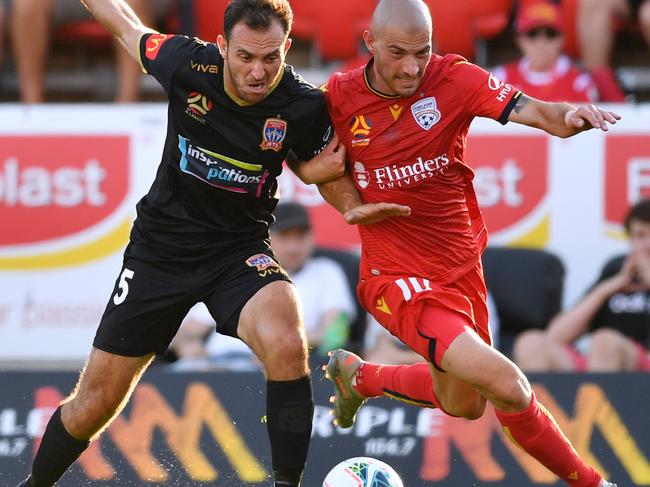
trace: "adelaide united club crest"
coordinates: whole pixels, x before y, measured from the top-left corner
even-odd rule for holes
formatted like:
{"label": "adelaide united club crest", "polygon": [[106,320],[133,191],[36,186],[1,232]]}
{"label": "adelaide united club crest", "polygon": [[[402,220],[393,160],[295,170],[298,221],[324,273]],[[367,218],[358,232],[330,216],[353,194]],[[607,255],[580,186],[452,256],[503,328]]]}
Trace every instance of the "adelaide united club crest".
{"label": "adelaide united club crest", "polygon": [[411,107],[412,115],[420,127],[428,131],[441,120],[441,113],[437,107],[437,103],[435,97],[427,97],[415,103]]}
{"label": "adelaide united club crest", "polygon": [[260,145],[261,150],[272,150],[278,152],[282,149],[282,143],[285,138],[287,129],[287,122],[278,118],[268,118],[265,122],[262,131],[262,141]]}

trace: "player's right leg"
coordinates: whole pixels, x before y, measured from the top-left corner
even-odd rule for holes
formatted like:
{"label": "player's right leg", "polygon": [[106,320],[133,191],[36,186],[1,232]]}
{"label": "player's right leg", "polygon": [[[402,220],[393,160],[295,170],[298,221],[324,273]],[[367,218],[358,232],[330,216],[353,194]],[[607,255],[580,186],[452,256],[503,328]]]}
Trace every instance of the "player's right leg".
{"label": "player's right leg", "polygon": [[93,342],[93,349],[75,390],[51,418],[34,461],[29,485],[35,487],[51,487],[88,446],[90,440],[102,430],[123,407],[136,383],[155,353],[164,353],[187,312],[195,301],[189,291],[195,279],[194,266],[156,258],[148,249],[130,243],[125,253],[124,265],[117,280]]}
{"label": "player's right leg", "polygon": [[108,353],[93,347],[88,360],[81,374],[77,385],[69,397],[65,399],[55,412],[48,423],[39,448],[34,460],[30,477],[23,485],[37,487],[50,487],[57,481],[88,446],[92,438],[99,434],[121,410],[128,400],[135,385],[154,355],[150,354],[140,357],[129,357]]}

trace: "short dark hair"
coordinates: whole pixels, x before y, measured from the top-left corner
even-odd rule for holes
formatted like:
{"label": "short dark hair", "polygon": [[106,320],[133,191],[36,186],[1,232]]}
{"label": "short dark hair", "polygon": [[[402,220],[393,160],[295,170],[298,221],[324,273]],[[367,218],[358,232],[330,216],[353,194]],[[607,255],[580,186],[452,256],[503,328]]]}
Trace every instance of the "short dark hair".
{"label": "short dark hair", "polygon": [[629,233],[631,225],[633,221],[639,221],[645,223],[650,223],[650,199],[646,199],[640,201],[633,206],[629,211],[626,216],[624,222],[625,229]]}
{"label": "short dark hair", "polygon": [[238,22],[242,21],[250,28],[256,30],[267,30],[275,17],[281,24],[285,33],[288,34],[291,29],[293,18],[293,13],[287,0],[231,0],[225,12],[224,21],[224,32],[226,39],[229,39],[233,28]]}

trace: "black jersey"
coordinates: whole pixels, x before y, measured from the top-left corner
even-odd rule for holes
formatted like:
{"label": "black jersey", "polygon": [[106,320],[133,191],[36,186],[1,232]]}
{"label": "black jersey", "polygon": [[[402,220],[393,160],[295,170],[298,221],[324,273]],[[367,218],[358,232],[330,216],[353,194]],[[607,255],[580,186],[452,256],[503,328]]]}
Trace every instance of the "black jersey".
{"label": "black jersey", "polygon": [[[614,329],[645,346],[650,348],[650,291],[638,291],[634,292],[620,292],[613,295],[604,303],[590,323],[591,330],[605,327]],[[594,286],[607,279],[619,273],[627,256],[619,256],[609,261],[604,267],[598,280]]]}
{"label": "black jersey", "polygon": [[137,216],[131,236],[132,240],[174,255],[189,257],[200,251],[218,251],[253,240],[267,238],[273,210],[277,203],[277,179],[288,151],[293,150],[300,160],[309,160],[322,149],[332,134],[324,97],[320,90],[302,80],[289,65],[284,67],[267,98],[253,105],[229,93],[224,87],[222,58],[216,45],[188,37],[153,33],[143,35],[140,41],[140,56],[143,69],[160,82],[169,98],[167,134],[162,158],[155,180],[148,193],[137,205]]}

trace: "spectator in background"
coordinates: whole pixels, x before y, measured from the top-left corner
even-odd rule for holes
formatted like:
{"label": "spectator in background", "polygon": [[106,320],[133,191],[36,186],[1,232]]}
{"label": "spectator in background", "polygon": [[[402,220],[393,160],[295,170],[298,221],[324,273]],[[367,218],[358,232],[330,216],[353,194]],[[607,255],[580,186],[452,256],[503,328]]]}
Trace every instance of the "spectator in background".
{"label": "spectator in background", "polygon": [[[352,293],[341,266],[333,260],[325,257],[313,257],[314,239],[307,210],[300,203],[279,203],[274,213],[276,220],[270,229],[271,244],[279,262],[291,278],[296,287],[303,306],[304,321],[308,344],[322,355],[347,343],[350,325],[356,314]],[[206,357],[214,364],[225,364],[235,356],[244,360],[246,354],[254,361],[249,348],[240,342],[229,337],[218,335],[211,336],[204,345],[206,336],[215,328],[215,323],[203,305],[197,305],[191,310],[170,346],[179,358]]]}
{"label": "spectator in background", "polygon": [[625,228],[628,234],[631,249],[629,254],[612,260],[604,267],[598,280],[577,305],[554,318],[546,331],[532,330],[522,334],[515,343],[515,360],[522,369],[535,372],[552,371],[586,371],[602,372],[625,371],[650,371],[650,359],[648,352],[650,341],[650,200],[644,200],[632,207],[625,219]]}
{"label": "spectator in background", "polygon": [[355,318],[355,307],[352,300],[353,295],[342,269],[338,263],[326,257],[313,257],[314,247],[314,239],[307,210],[298,203],[291,202],[278,205],[274,213],[276,220],[270,229],[271,243],[279,262],[289,275],[296,286],[303,305],[304,321],[308,344],[322,354],[342,346],[347,342],[350,322]]}
{"label": "spectator in background", "polygon": [[615,39],[613,23],[616,18],[626,21],[638,19],[641,32],[646,41],[650,46],[650,0],[580,0],[578,12],[578,31],[581,54],[584,67],[589,70],[599,90],[603,101],[612,102],[621,102],[625,100],[624,95],[615,78],[614,73],[610,66],[610,58]]}
{"label": "spectator in background", "polygon": [[522,7],[515,22],[516,43],[523,55],[519,60],[495,69],[494,74],[500,80],[514,85],[528,95],[544,101],[561,101],[582,102],[597,101],[598,92],[590,76],[575,66],[567,55],[563,54],[564,37],[562,27],[562,14],[558,5],[545,1],[527,4]]}
{"label": "spectator in background", "polygon": [[[26,103],[40,103],[44,101],[44,78],[50,44],[51,28],[68,23],[91,19],[88,13],[79,0],[10,0],[9,16],[12,46],[20,82],[20,100]],[[140,78],[142,74],[141,69],[136,62],[132,60],[126,50],[116,43],[116,68],[118,81],[115,101],[122,103],[137,101],[139,95]],[[129,4],[146,25],[153,25],[157,17],[162,18],[170,9],[173,0],[146,0],[128,0]]]}

